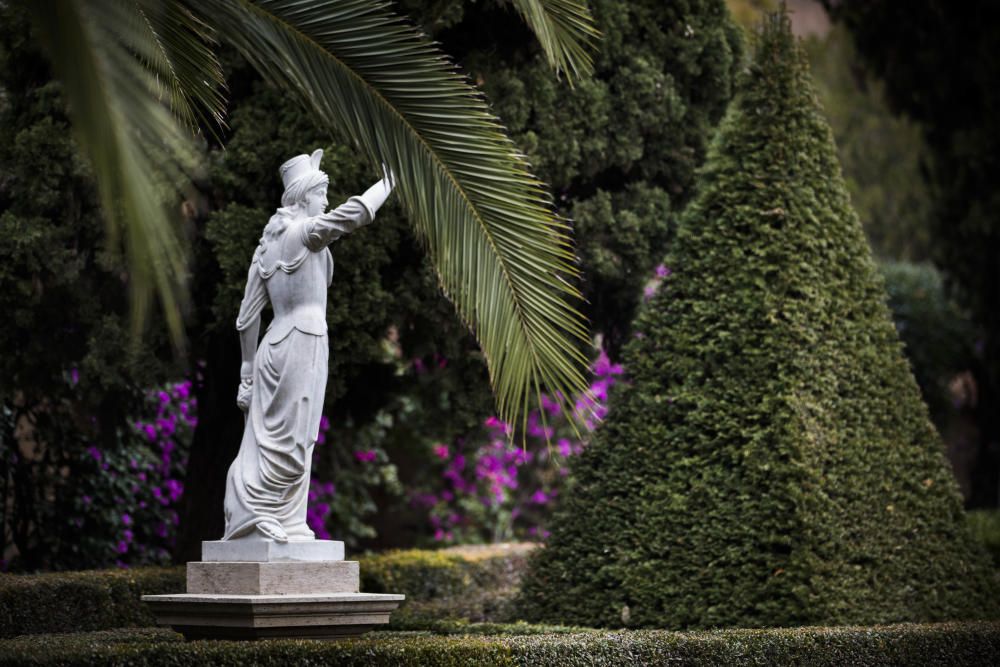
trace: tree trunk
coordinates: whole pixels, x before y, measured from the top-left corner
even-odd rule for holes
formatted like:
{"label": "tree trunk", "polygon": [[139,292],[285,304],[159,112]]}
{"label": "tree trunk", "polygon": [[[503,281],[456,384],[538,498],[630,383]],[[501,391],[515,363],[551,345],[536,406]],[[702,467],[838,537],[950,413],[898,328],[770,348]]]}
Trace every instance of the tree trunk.
{"label": "tree trunk", "polygon": [[235,331],[227,329],[210,333],[207,347],[206,364],[202,371],[203,380],[195,389],[198,402],[198,422],[192,442],[180,512],[180,524],[173,556],[177,563],[201,560],[201,541],[221,539],[224,531],[224,518],[223,507],[227,470],[238,452],[243,430],[243,417],[235,402],[240,366],[239,342]]}

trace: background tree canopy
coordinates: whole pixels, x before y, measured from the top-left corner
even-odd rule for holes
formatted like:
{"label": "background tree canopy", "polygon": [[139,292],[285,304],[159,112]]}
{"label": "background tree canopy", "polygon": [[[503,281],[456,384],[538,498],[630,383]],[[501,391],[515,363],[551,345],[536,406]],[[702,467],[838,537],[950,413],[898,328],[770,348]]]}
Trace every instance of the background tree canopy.
{"label": "background tree canopy", "polygon": [[1000,498],[1000,391],[1000,265],[997,261],[1000,247],[1000,118],[995,110],[1000,106],[1000,61],[993,55],[1000,30],[1000,4],[986,0],[964,3],[960,9],[945,0],[823,0],[834,16],[848,27],[867,66],[885,81],[886,93],[892,106],[920,123],[932,155],[927,167],[934,198],[934,259],[958,287],[959,297],[971,310],[977,324],[982,327],[981,360],[976,369],[980,462],[975,472],[971,501],[972,506],[995,506]]}

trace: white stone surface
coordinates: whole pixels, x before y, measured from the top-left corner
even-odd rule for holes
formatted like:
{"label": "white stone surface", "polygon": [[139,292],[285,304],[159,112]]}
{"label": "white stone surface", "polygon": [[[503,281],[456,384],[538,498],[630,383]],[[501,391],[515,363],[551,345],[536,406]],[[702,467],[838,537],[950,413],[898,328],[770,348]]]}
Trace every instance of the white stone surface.
{"label": "white stone surface", "polygon": [[344,545],[343,541],[321,540],[308,540],[281,542],[253,537],[243,539],[208,541],[202,542],[202,561],[209,562],[232,561],[257,562],[324,561],[342,561],[344,557]]}
{"label": "white stone surface", "polygon": [[[369,223],[394,187],[390,175],[326,214],[328,177],[319,168],[323,152],[319,149],[311,155],[299,155],[285,162],[279,170],[285,188],[280,206],[265,226],[248,272],[246,288],[236,325],[241,337],[242,361],[236,404],[246,412],[245,427],[238,455],[228,471],[225,499],[225,541],[252,535],[284,543],[315,538],[306,520],[312,451],[318,435],[326,387],[329,349],[326,319],[327,291],[332,282],[334,263],[327,245]],[[262,311],[270,303],[274,316],[262,339],[258,342]]]}
{"label": "white stone surface", "polygon": [[357,561],[332,560],[313,562],[192,562],[187,564],[187,584],[186,589],[188,594],[290,595],[325,593],[358,593],[360,588],[359,565]]}

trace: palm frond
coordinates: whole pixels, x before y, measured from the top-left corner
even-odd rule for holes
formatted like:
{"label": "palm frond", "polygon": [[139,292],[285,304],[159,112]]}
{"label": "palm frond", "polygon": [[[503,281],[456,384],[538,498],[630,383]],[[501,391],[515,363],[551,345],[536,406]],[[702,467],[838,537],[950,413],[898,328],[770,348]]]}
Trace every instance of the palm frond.
{"label": "palm frond", "polygon": [[600,34],[585,0],[509,0],[536,36],[551,66],[558,72],[565,74],[570,83],[593,73],[592,54]]}
{"label": "palm frond", "polygon": [[554,218],[544,185],[529,173],[528,167],[480,96],[436,47],[388,8],[388,3],[364,0],[312,3],[299,0],[199,0],[196,10],[211,24],[229,28],[218,36],[230,42],[268,79],[289,92],[332,130],[354,141],[375,166],[382,160],[395,171],[400,198],[439,275],[440,284],[478,340],[485,355],[500,414],[508,420],[524,419],[532,399],[544,388],[566,399],[585,390],[584,371],[588,362],[576,344],[588,338],[584,319],[572,303],[581,297],[571,282],[578,274],[566,223]]}
{"label": "palm frond", "polygon": [[135,49],[147,37],[140,5],[116,0],[55,0],[45,3],[27,3],[63,89],[79,146],[92,166],[111,242],[116,244],[123,235],[128,268],[134,325],[138,326],[147,314],[154,293],[160,297],[173,340],[179,345],[183,342],[181,306],[186,297],[186,254],[175,218],[165,205],[177,184],[185,182],[198,158],[187,131],[157,96],[163,89]]}
{"label": "palm frond", "polygon": [[211,45],[215,42],[214,31],[176,0],[134,0],[136,26],[120,37],[133,40],[128,46],[155,76],[158,84],[166,88],[172,110],[194,130],[202,126],[210,131],[223,126],[226,101],[223,92],[226,86],[220,63]]}

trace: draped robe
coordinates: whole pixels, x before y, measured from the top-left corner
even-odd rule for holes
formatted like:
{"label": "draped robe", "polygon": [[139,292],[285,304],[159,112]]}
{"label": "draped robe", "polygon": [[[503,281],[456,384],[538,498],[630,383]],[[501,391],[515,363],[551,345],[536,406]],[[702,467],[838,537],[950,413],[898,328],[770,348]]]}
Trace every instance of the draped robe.
{"label": "draped robe", "polygon": [[327,288],[331,285],[334,265],[328,244],[372,221],[375,214],[360,197],[353,197],[331,213],[319,216],[291,218],[280,233],[262,238],[252,260],[236,326],[242,332],[254,325],[268,302],[275,314],[257,349],[253,362],[251,398],[240,449],[228,472],[225,499],[225,541],[251,534],[259,522],[268,521],[281,525],[290,540],[310,540],[315,538],[305,519],[313,448],[318,435],[327,378],[329,352],[326,319]]}

